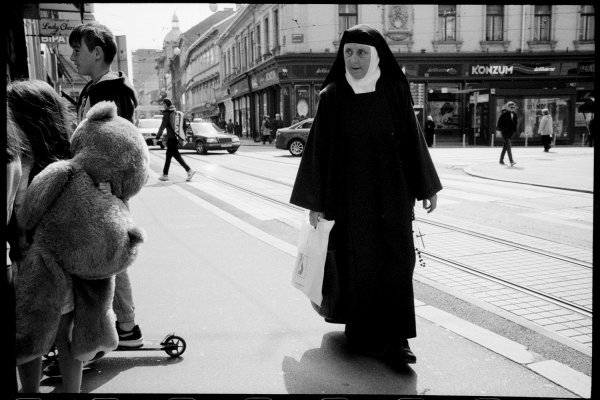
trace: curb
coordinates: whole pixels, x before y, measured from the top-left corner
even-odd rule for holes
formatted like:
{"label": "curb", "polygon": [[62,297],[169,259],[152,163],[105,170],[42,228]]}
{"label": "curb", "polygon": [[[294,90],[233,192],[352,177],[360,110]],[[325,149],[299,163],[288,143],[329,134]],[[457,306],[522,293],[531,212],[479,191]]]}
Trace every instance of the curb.
{"label": "curb", "polygon": [[462,170],[469,175],[472,176],[484,179],[505,182],[520,184],[534,186],[547,188],[577,192],[589,194],[594,194],[593,190],[589,190],[577,188],[573,188],[541,184],[524,181],[517,181],[506,179],[496,178],[484,175],[484,174],[476,172],[470,167],[466,167]]}

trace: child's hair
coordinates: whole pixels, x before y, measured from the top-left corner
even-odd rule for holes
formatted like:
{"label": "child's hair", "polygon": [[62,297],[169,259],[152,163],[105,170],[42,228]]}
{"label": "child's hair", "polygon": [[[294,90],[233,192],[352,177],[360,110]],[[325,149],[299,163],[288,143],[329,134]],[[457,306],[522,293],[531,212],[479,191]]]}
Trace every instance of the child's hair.
{"label": "child's hair", "polygon": [[117,52],[117,46],[112,32],[105,26],[95,21],[89,21],[74,28],[69,37],[69,45],[72,47],[79,46],[84,42],[90,52],[98,45],[104,51],[104,60],[107,64],[111,64]]}
{"label": "child's hair", "polygon": [[30,180],[38,173],[49,164],[60,159],[70,158],[70,137],[72,132],[71,125],[75,118],[74,114],[70,111],[66,100],[59,96],[49,84],[41,80],[18,80],[10,83],[7,87],[6,99],[8,108],[16,129],[20,129],[24,135],[27,146],[23,147],[28,151],[24,154],[34,159],[34,166],[31,171]]}
{"label": "child's hair", "polygon": [[8,164],[19,158],[26,150],[26,138],[24,132],[20,128],[15,122],[10,108],[7,104],[7,115],[6,113],[7,120],[6,127],[7,125],[6,136],[6,160],[7,164]]}

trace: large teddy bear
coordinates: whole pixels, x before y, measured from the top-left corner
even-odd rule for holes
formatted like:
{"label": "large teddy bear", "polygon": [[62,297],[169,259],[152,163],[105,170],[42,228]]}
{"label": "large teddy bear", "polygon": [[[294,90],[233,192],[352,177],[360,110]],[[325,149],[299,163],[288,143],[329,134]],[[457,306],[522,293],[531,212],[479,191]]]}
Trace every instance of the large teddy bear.
{"label": "large teddy bear", "polygon": [[[24,203],[18,214],[18,219],[25,229],[34,229],[33,240],[18,271],[15,283],[16,307],[16,354],[18,366],[48,352],[52,347],[57,331],[65,295],[71,278],[75,304],[71,349],[75,358],[86,362],[100,352],[109,352],[119,345],[112,308],[115,280],[114,276],[129,267],[137,256],[138,248],[144,238],[144,232],[133,222],[126,202],[141,190],[149,177],[149,155],[147,146],[137,128],[127,120],[118,116],[115,104],[111,102],[100,102],[91,108],[71,137],[71,159],[54,162],[37,175],[28,187]],[[109,182],[113,195],[103,194],[97,187],[98,182]]]}

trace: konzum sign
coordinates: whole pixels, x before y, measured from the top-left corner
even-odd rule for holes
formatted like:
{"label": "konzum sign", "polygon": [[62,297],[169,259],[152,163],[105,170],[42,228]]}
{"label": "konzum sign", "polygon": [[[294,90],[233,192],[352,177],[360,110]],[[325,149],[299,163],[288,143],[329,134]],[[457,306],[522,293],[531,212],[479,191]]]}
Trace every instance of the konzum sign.
{"label": "konzum sign", "polygon": [[472,65],[471,68],[471,75],[512,75],[514,71],[514,67],[506,65]]}

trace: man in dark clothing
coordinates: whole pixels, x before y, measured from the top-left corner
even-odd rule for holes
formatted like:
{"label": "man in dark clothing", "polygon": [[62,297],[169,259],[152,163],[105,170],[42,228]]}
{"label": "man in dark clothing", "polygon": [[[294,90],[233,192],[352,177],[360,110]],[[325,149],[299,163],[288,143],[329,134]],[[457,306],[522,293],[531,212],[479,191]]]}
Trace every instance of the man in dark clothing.
{"label": "man in dark clothing", "polygon": [[431,115],[428,115],[427,120],[425,123],[425,130],[424,128],[426,142],[428,147],[432,147],[433,145],[434,140],[435,124]]}
{"label": "man in dark clothing", "polygon": [[517,131],[518,118],[516,112],[516,104],[510,100],[503,109],[497,123],[497,129],[501,132],[504,142],[500,157],[500,164],[504,165],[504,157],[507,152],[511,166],[513,166],[517,163],[513,160],[511,143],[512,135]]}
{"label": "man in dark clothing", "polygon": [[234,134],[239,137],[241,138],[242,136],[242,128],[239,122],[235,122],[234,127]]}
{"label": "man in dark clothing", "polygon": [[234,130],[234,126],[231,119],[230,118],[228,124],[227,122],[226,131],[228,133],[233,134]]}
{"label": "man in dark clothing", "polygon": [[186,171],[187,173],[187,177],[186,181],[190,182],[196,171],[191,169],[183,159],[180,154],[178,149],[179,145],[179,139],[171,123],[171,114],[176,111],[170,99],[167,98],[163,99],[164,109],[162,122],[156,137],[157,142],[166,128],[167,133],[167,144],[166,157],[163,169],[163,173],[159,180],[164,181],[169,181],[168,174],[172,157],[175,158]]}
{"label": "man in dark clothing", "polygon": [[275,119],[270,123],[271,133],[271,139],[274,140],[276,139],[276,133],[278,129],[283,127],[283,122],[279,113],[275,113]]}

